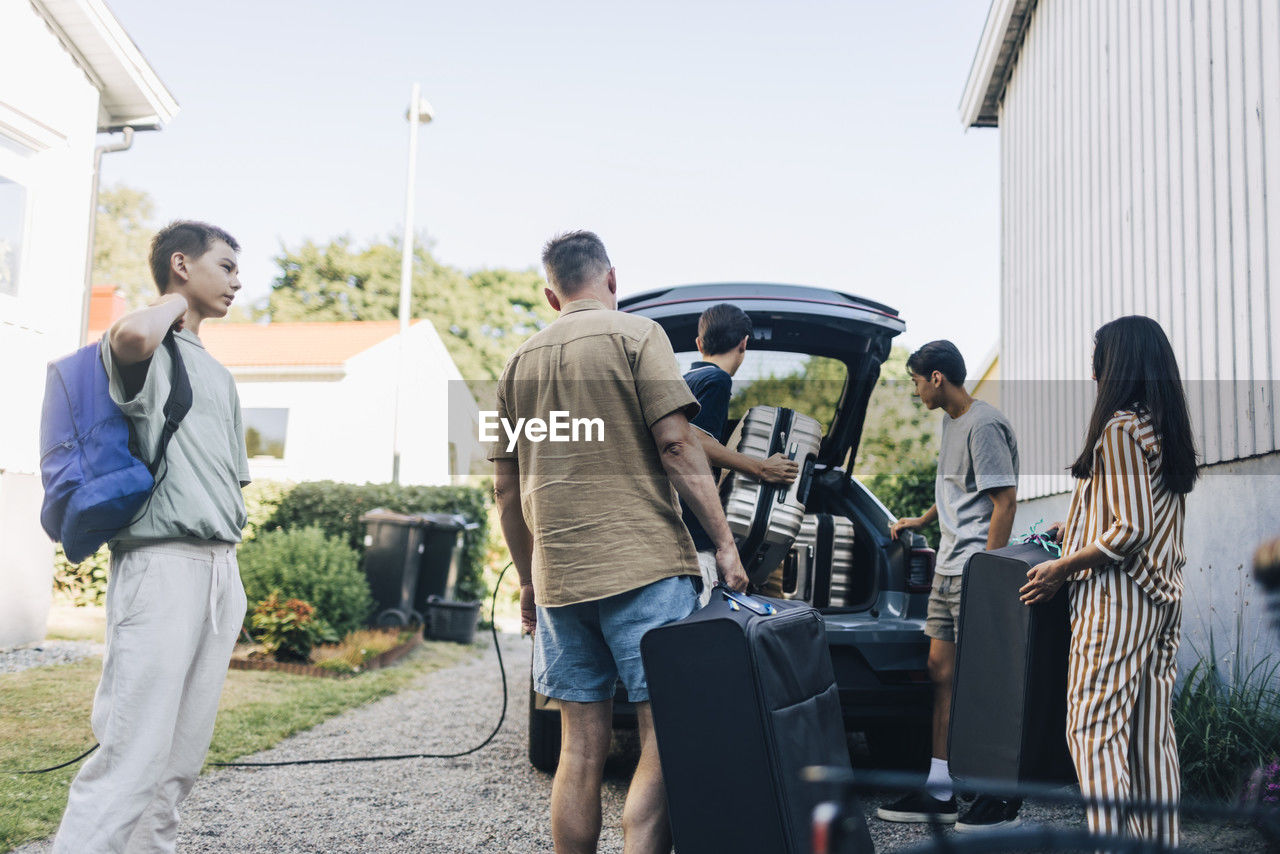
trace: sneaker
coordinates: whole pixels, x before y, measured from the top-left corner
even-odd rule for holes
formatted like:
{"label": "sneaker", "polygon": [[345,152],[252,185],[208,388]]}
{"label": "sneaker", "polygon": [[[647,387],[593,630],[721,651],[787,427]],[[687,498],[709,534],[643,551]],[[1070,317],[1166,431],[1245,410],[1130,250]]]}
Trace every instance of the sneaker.
{"label": "sneaker", "polygon": [[977,797],[964,816],[954,826],[957,832],[973,832],[1016,827],[1021,823],[1018,814],[1021,804],[1021,800],[1007,801],[985,795]]}
{"label": "sneaker", "polygon": [[917,792],[905,796],[894,802],[878,808],[876,814],[880,819],[895,822],[928,823],[935,820],[941,823],[952,824],[958,820],[958,809],[954,795],[944,802],[924,792]]}

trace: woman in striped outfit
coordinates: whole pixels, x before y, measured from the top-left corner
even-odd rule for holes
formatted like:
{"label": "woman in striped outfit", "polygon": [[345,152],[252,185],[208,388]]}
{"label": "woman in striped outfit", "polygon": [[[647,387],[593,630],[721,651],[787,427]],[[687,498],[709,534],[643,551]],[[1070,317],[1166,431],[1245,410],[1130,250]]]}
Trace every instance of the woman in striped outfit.
{"label": "woman in striped outfit", "polygon": [[1072,637],[1069,658],[1067,735],[1083,796],[1106,800],[1154,801],[1168,806],[1154,810],[1130,809],[1120,805],[1090,807],[1086,814],[1092,832],[1139,837],[1176,846],[1178,839],[1179,762],[1170,713],[1180,633],[1185,497],[1197,479],[1196,456],[1184,392],[1173,350],[1160,326],[1150,318],[1130,315],[1108,323],[1096,332],[1093,360],[1097,397],[1083,450],[1070,469],[1076,480],[1068,521],[1059,530],[1064,556],[1032,567],[1021,593],[1026,604],[1048,601],[1067,580],[1073,582],[1070,591]]}

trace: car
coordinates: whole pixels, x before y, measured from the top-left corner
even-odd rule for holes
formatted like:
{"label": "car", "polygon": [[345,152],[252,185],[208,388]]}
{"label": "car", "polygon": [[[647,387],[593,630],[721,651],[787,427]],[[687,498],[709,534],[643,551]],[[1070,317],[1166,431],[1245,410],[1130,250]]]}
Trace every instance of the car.
{"label": "car", "polygon": [[[850,598],[836,607],[821,608],[847,731],[864,733],[873,763],[886,767],[904,767],[923,762],[929,756],[932,688],[927,671],[928,639],[922,631],[934,567],[934,553],[920,534],[911,533],[898,540],[888,534],[896,516],[848,471],[858,449],[866,414],[893,339],[906,329],[897,311],[878,302],[825,288],[763,283],[718,283],[679,286],[641,293],[619,301],[618,309],[650,318],[663,327],[680,359],[691,361],[699,316],[712,305],[728,302],[743,308],[754,325],[744,370],[761,353],[773,354],[774,364],[810,370],[817,360],[825,360],[825,367],[843,366],[843,383],[831,413],[806,412],[824,422],[825,432],[814,465],[806,512],[839,515],[853,522],[855,579]],[[559,752],[559,716],[555,700],[530,692],[529,757],[535,768],[553,771]],[[634,726],[634,713],[620,690],[615,707],[615,727]]]}

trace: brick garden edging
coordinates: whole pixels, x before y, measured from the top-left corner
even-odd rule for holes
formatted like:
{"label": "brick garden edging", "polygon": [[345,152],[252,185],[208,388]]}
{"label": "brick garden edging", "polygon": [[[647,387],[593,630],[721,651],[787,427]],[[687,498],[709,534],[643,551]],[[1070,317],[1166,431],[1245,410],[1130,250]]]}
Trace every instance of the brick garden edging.
{"label": "brick garden edging", "polygon": [[[290,662],[280,662],[263,658],[248,659],[232,658],[229,665],[230,669],[253,671],[268,671],[283,672],[298,675],[329,678],[344,678],[358,675],[358,673],[349,673],[330,670],[313,665]],[[362,665],[360,673],[384,668],[397,662],[423,642],[421,631],[416,631],[409,640],[370,659]]]}

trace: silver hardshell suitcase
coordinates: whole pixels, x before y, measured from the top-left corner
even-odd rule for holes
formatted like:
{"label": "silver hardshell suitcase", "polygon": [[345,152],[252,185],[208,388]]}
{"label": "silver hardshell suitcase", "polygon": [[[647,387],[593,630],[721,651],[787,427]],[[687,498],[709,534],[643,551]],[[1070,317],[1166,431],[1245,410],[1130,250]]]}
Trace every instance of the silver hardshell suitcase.
{"label": "silver hardshell suitcase", "polygon": [[721,494],[730,528],[738,543],[743,566],[753,584],[762,585],[786,557],[800,528],[814,465],[822,437],[822,427],[815,419],[789,409],[762,405],[753,407],[744,416],[731,437],[728,446],[744,454],[762,459],[783,452],[800,464],[800,476],[788,487],[777,487],[736,472],[729,473],[722,482]]}
{"label": "silver hardshell suitcase", "polygon": [[786,572],[783,581],[783,595],[787,598],[803,598],[817,608],[849,606],[853,583],[853,555],[854,525],[849,519],[829,514],[810,514],[804,516],[787,565],[788,570],[794,563],[796,583],[792,586]]}

